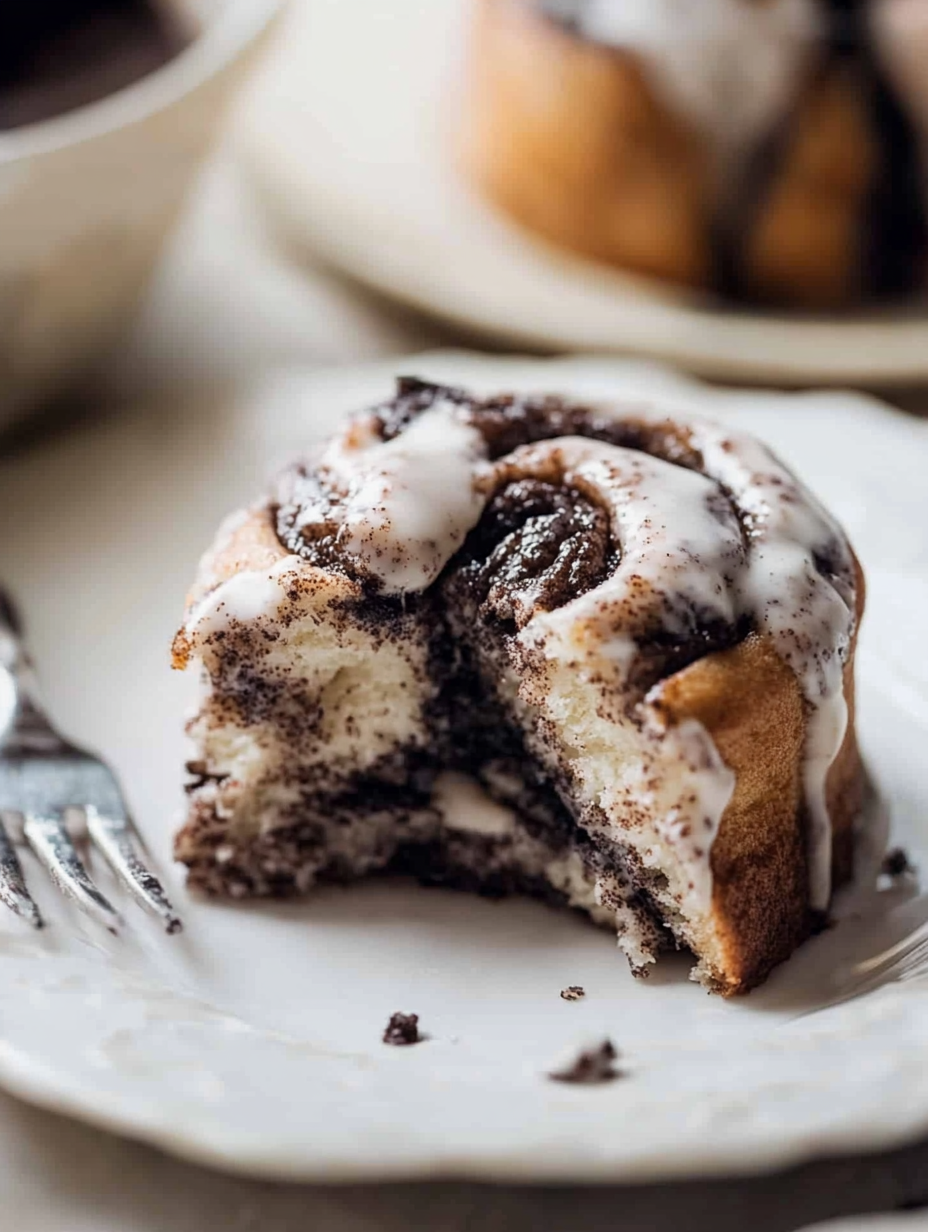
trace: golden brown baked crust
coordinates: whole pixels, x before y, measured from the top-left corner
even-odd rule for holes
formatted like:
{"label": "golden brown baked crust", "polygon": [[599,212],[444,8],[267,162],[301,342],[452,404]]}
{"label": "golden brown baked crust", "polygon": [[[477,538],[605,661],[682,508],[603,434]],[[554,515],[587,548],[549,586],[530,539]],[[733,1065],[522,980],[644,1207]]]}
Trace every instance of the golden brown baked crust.
{"label": "golden brown baked crust", "polygon": [[861,102],[861,83],[855,75],[840,67],[811,84],[796,111],[785,146],[780,152],[779,173],[770,185],[766,201],[744,237],[744,286],[754,299],[805,308],[830,308],[858,300],[864,295],[861,242],[866,225],[867,198],[877,167],[875,134]]}
{"label": "golden brown baked crust", "polygon": [[[725,978],[718,989],[724,996],[744,992],[760,983],[774,966],[785,959],[818,923],[809,903],[808,820],[804,813],[802,775],[807,710],[794,674],[767,640],[753,635],[733,649],[699,660],[662,684],[657,705],[669,723],[695,717],[705,726],[727,766],[736,773],[736,785],[712,848],[714,938],[707,934],[702,944],[714,951],[710,965]],[[847,732],[827,779],[827,801],[832,828],[833,885],[838,888],[852,876],[854,825],[861,813],[866,779],[856,739],[854,672],[856,637],[843,675],[848,712]],[[857,561],[857,625],[864,614],[865,582]]]}
{"label": "golden brown baked crust", "polygon": [[479,0],[476,11],[471,85],[460,147],[466,171],[488,196],[524,225],[555,243],[607,263],[682,284],[705,286],[710,275],[708,163],[697,134],[658,100],[633,57],[575,38],[527,6],[492,0]]}

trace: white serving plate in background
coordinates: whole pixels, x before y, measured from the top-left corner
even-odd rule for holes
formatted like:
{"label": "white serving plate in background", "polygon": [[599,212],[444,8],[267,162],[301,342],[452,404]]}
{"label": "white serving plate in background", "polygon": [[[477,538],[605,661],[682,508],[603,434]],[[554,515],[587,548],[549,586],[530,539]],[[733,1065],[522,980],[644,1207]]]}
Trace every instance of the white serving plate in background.
{"label": "white serving plate in background", "polygon": [[[28,1100],[224,1168],[265,1177],[322,1180],[449,1176],[548,1182],[700,1177],[770,1169],[826,1153],[888,1149],[928,1130],[928,980],[894,987],[818,1013],[836,966],[878,950],[928,911],[912,890],[855,891],[841,899],[842,924],[810,942],[751,997],[726,1003],[687,981],[683,958],[664,960],[650,981],[635,983],[610,936],[575,915],[526,901],[492,903],[464,895],[382,882],[321,892],[301,903],[245,905],[193,902],[168,868],[187,930],[166,939],[132,909],[122,938],[92,933],[71,916],[30,863],[29,878],[55,925],[39,935],[0,915],[0,1084]],[[181,803],[182,719],[192,682],[169,673],[168,647],[195,564],[222,514],[251,497],[272,470],[332,427],[340,414],[386,394],[397,370],[493,389],[534,388],[617,396],[731,416],[769,440],[810,481],[847,524],[869,576],[869,607],[859,651],[861,739],[899,840],[924,864],[928,859],[928,670],[923,649],[928,602],[928,528],[924,516],[928,427],[854,394],[792,395],[712,391],[653,368],[605,360],[524,361],[445,353],[350,369],[270,375],[237,396],[145,406],[73,431],[0,463],[0,575],[21,600],[52,709],[67,729],[101,749],[120,770],[140,823],[163,868]],[[564,1049],[604,1034],[619,1046],[625,1078],[600,1088],[573,1088],[547,1081],[545,1072]],[[394,1010],[418,1012],[429,1041],[408,1050],[384,1047],[379,1035]],[[566,1004],[558,994],[567,983],[586,987],[586,1000]]]}

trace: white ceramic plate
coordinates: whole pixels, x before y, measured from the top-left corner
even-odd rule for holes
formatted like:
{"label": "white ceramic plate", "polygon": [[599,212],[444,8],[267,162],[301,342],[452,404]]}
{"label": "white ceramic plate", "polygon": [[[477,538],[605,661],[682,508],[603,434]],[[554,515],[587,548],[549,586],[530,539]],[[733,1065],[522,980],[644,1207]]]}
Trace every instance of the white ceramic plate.
{"label": "white ceramic plate", "polygon": [[[495,902],[384,882],[320,893],[302,904],[256,906],[194,903],[174,887],[188,927],[182,938],[163,938],[134,910],[120,940],[82,930],[49,889],[40,896],[57,924],[39,936],[0,916],[0,1082],[24,1098],[147,1140],[186,1156],[262,1176],[323,1179],[447,1175],[551,1181],[701,1176],[770,1168],[825,1152],[887,1148],[928,1129],[928,983],[910,983],[806,1017],[828,995],[835,966],[873,952],[928,912],[905,888],[845,896],[840,925],[807,945],[757,993],[726,1003],[689,982],[683,959],[666,960],[648,983],[633,982],[611,936],[577,917],[526,901]],[[254,493],[270,470],[332,425],[336,415],[387,393],[394,369],[493,388],[532,387],[650,399],[732,415],[767,438],[810,479],[847,523],[870,575],[870,606],[859,657],[863,746],[891,808],[894,836],[928,861],[928,797],[924,751],[928,734],[928,671],[924,655],[924,613],[928,604],[928,527],[923,519],[928,427],[854,395],[717,394],[656,370],[608,361],[518,361],[445,354],[350,370],[279,375],[234,399],[144,407],[50,441],[43,449],[0,462],[0,573],[22,600],[53,709],[67,728],[103,749],[120,769],[148,840],[164,862],[180,799],[183,711],[191,682],[169,673],[167,648],[194,565],[222,513]],[[544,1073],[561,1050],[604,1034],[616,1041],[627,1077],[601,1088],[572,1088],[548,1081]],[[394,1010],[418,1012],[430,1040],[412,1049],[385,1048],[379,1035]],[[558,997],[568,983],[586,987],[587,999],[570,1005]]]}
{"label": "white ceramic plate", "polygon": [[287,29],[244,114],[245,153],[265,199],[288,238],[379,291],[455,325],[505,343],[547,349],[634,353],[676,363],[700,374],[740,381],[786,384],[849,383],[875,385],[928,381],[928,314],[907,310],[830,319],[767,315],[719,306],[561,254],[517,229],[469,191],[453,169],[450,147],[461,55],[466,43],[466,12],[473,0],[393,0],[388,4],[346,4],[341,0],[306,0],[292,8]]}

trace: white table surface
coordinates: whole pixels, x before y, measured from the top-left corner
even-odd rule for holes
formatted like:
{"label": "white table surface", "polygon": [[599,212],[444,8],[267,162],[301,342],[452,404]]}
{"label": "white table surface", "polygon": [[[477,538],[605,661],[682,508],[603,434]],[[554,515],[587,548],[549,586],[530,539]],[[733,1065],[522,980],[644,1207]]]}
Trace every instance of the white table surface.
{"label": "white table surface", "polygon": [[[875,1159],[821,1163],[781,1176],[739,1182],[596,1190],[540,1190],[439,1184],[335,1189],[267,1185],[220,1176],[20,1104],[0,1094],[0,1232],[297,1232],[384,1232],[402,1229],[540,1229],[563,1232],[597,1229],[700,1230],[778,1232],[832,1217],[866,1211],[887,1211],[917,1200],[928,1202],[928,1145]],[[148,406],[159,398],[182,396],[194,405],[199,391],[247,380],[266,366],[346,363],[464,341],[407,315],[274,248],[227,151],[211,167],[165,259],[140,320],[102,378],[104,401]],[[37,433],[15,446],[27,450],[43,448]],[[80,422],[52,430],[81,432]]]}

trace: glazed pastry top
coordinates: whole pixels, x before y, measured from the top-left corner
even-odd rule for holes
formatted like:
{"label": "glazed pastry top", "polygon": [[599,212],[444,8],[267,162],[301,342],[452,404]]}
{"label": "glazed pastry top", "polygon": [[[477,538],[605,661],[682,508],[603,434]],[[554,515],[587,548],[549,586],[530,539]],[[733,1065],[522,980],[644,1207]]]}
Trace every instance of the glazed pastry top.
{"label": "glazed pastry top", "polygon": [[471,399],[464,391],[402,381],[398,398],[354,419],[315,459],[292,470],[281,479],[275,502],[278,536],[292,556],[354,578],[370,595],[412,595],[432,586],[447,568],[466,571],[483,611],[507,623],[524,652],[610,674],[620,695],[643,697],[667,675],[703,655],[735,644],[751,633],[768,636],[801,685],[809,710],[805,763],[807,805],[813,823],[813,903],[824,907],[830,893],[825,778],[843,739],[847,718],[842,679],[859,612],[853,551],[839,526],[807,489],[758,440],[707,421],[664,416],[621,407],[577,405],[556,397]]}

